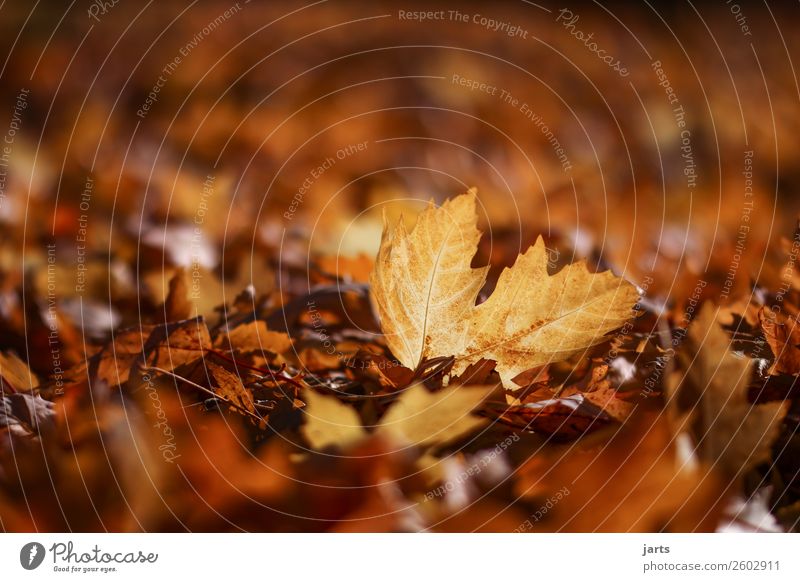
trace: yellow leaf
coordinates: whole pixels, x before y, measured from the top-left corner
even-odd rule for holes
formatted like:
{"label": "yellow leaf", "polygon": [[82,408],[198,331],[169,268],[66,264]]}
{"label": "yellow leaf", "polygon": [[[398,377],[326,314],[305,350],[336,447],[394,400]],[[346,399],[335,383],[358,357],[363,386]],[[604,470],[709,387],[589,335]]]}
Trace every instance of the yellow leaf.
{"label": "yellow leaf", "polygon": [[[424,447],[451,442],[465,436],[486,424],[488,420],[471,414],[486,397],[493,391],[495,387],[451,387],[435,393],[430,392],[420,383],[409,388],[388,408],[373,433],[404,446],[411,445]],[[343,449],[357,443],[368,435],[354,408],[342,402],[334,396],[324,396],[307,389],[304,394],[308,406],[304,410],[306,417],[302,432],[313,449],[324,449],[331,446]]]}
{"label": "yellow leaf", "polygon": [[535,245],[517,259],[513,267],[504,269],[491,296],[473,311],[470,321],[470,343],[465,351],[459,354],[452,373],[457,374],[482,358],[496,360],[496,368],[506,387],[513,387],[512,379],[522,372],[545,364],[562,360],[604,340],[606,333],[623,325],[631,316],[639,295],[634,286],[609,272],[591,274],[582,262],[567,266],[551,277],[547,272],[547,250],[540,236]]}
{"label": "yellow leaf", "polygon": [[593,274],[581,263],[570,265],[551,277],[547,271],[547,250],[541,237],[527,252],[519,256],[514,266],[504,270],[491,297],[479,306],[475,306],[476,297],[485,280],[487,269],[469,268],[481,234],[476,228],[475,191],[471,190],[438,208],[428,207],[410,233],[400,224],[393,230],[385,229],[371,282],[372,295],[388,345],[394,355],[407,367],[416,368],[423,359],[440,356],[455,356],[452,375],[457,375],[483,358],[493,360],[506,388],[519,388],[511,380],[521,372],[552,362],[562,360],[604,340],[605,334],[621,326],[631,315],[639,294],[634,286],[609,272]]}
{"label": "yellow leaf", "polygon": [[455,386],[433,393],[429,392],[423,385],[419,384],[407,389],[398,400],[387,410],[375,432],[396,441],[423,447],[451,442],[465,436],[487,423],[487,419],[477,417],[471,414],[486,397],[493,391],[495,387],[469,387]]}
{"label": "yellow leaf", "polygon": [[354,408],[342,402],[334,396],[323,396],[309,389],[304,394],[307,405],[304,409],[306,420],[301,431],[312,448],[320,450],[329,447],[345,448],[360,441],[367,434],[362,426],[359,416]]}
{"label": "yellow leaf", "polygon": [[459,352],[463,346],[468,328],[468,317],[486,277],[487,268],[472,269],[470,265],[481,235],[476,227],[475,192],[471,191],[436,208],[432,203],[423,211],[411,232],[407,232],[402,220],[392,229],[386,221],[375,268],[370,276],[371,296],[380,317],[382,329],[391,352],[406,368],[415,369],[425,358],[453,355]]}

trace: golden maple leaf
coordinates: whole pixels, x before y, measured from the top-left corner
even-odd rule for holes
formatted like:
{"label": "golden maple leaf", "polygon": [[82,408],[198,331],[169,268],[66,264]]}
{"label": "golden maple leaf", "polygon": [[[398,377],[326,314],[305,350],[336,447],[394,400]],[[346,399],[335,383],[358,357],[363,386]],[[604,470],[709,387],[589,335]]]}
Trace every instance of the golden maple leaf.
{"label": "golden maple leaf", "polygon": [[408,368],[414,369],[424,360],[432,357],[453,355],[463,350],[469,323],[468,317],[486,277],[488,268],[474,269],[469,266],[476,251],[481,234],[476,227],[475,192],[471,191],[436,208],[432,202],[421,214],[412,232],[407,232],[402,220],[391,231],[386,220],[375,267],[370,275],[371,296],[379,314],[382,329],[392,353]]}
{"label": "golden maple leaf", "polygon": [[602,341],[606,333],[621,326],[632,314],[639,295],[634,286],[609,272],[591,274],[583,262],[569,265],[551,277],[547,271],[547,250],[541,237],[527,252],[519,256],[514,266],[503,271],[494,291],[487,301],[476,307],[476,297],[486,278],[487,268],[472,269],[470,265],[481,235],[477,228],[476,196],[474,189],[435,208],[432,203],[421,215],[411,232],[407,232],[402,222],[392,229],[386,223],[375,267],[370,278],[372,296],[388,346],[403,365],[413,369],[428,358],[455,356],[452,374],[456,375],[483,358],[493,360],[505,387],[515,388],[512,379],[522,372],[550,362],[559,361]]}

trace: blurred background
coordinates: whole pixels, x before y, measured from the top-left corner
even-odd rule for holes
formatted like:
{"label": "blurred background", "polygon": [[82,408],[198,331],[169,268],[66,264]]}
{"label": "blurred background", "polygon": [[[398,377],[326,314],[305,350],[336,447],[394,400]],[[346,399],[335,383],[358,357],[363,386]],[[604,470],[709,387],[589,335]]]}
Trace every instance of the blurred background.
{"label": "blurred background", "polygon": [[440,202],[473,186],[478,188],[482,229],[490,232],[475,263],[492,262],[495,273],[542,233],[560,264],[581,256],[647,287],[654,300],[681,304],[701,281],[711,282],[705,291],[725,300],[750,292],[756,282],[775,287],[796,221],[799,149],[796,15],[779,6],[747,2],[643,4],[452,3],[394,2],[97,2],[5,2],[0,9],[0,133],[4,133],[0,203],[0,316],[4,348],[31,349],[32,368],[46,375],[52,359],[35,355],[47,338],[34,333],[50,298],[58,304],[63,336],[69,323],[100,340],[117,327],[136,323],[163,301],[168,279],[181,264],[204,274],[197,309],[207,313],[251,284],[278,302],[311,286],[305,269],[311,260],[338,270],[337,259],[358,260],[367,273],[381,236],[381,215],[411,218],[430,199]]}

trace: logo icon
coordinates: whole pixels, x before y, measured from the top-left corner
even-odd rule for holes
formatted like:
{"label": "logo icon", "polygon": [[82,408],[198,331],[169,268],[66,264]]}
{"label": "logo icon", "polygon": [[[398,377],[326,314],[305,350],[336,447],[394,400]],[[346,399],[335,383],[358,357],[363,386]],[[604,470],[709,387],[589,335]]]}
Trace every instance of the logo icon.
{"label": "logo icon", "polygon": [[33,570],[40,566],[44,559],[46,554],[44,546],[37,542],[30,542],[23,546],[20,552],[20,562],[23,568],[27,570]]}

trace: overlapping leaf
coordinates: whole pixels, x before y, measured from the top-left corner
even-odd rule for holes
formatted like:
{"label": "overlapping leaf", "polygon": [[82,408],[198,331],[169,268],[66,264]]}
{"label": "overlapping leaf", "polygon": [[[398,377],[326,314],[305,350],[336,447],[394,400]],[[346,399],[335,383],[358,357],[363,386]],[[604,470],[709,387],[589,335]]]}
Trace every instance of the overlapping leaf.
{"label": "overlapping leaf", "polygon": [[504,270],[492,295],[481,305],[475,306],[477,295],[485,280],[487,268],[475,269],[469,267],[481,233],[477,230],[476,194],[472,191],[445,203],[441,208],[430,207],[423,212],[413,230],[408,233],[401,221],[394,229],[386,225],[371,282],[373,298],[389,348],[406,367],[415,368],[425,359],[441,356],[455,356],[453,374],[459,374],[483,358],[497,361],[497,370],[506,388],[514,388],[513,378],[529,369],[566,358],[604,340],[605,333],[621,326],[631,315],[639,294],[634,286],[608,272],[593,274],[581,263],[569,265],[554,275],[547,273],[547,250],[541,238],[509,268]]}

